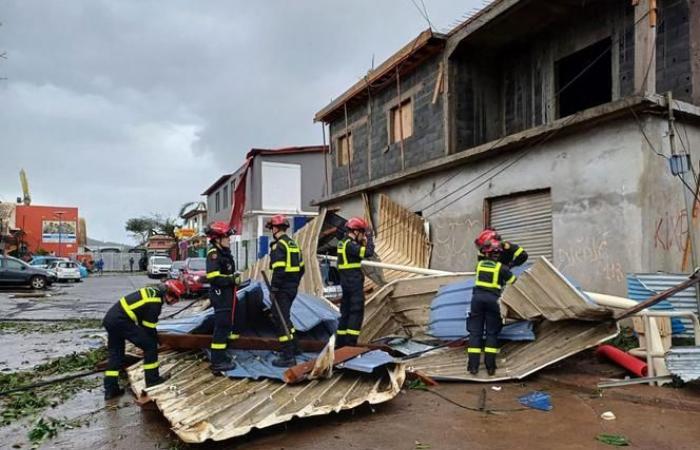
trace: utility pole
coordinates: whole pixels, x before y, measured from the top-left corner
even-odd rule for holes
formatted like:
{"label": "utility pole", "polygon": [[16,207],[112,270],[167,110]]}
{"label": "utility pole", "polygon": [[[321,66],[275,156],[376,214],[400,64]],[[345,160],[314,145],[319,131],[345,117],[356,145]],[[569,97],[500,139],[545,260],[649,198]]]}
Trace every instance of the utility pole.
{"label": "utility pole", "polygon": [[[688,236],[692,266],[691,273],[698,267],[698,261],[694,227],[693,224],[693,213],[696,201],[695,196],[695,189],[693,188],[697,183],[690,174],[691,160],[686,148],[682,153],[678,154],[676,150],[675,135],[675,119],[673,107],[673,99],[672,94],[669,90],[666,95],[666,99],[668,111],[669,142],[670,142],[671,157],[670,161],[672,174],[681,178],[683,184],[684,200],[685,201]],[[700,287],[695,286],[696,302],[699,313],[700,311]],[[693,181],[689,184],[689,179]]]}
{"label": "utility pole", "polygon": [[53,215],[58,216],[59,220],[58,235],[58,257],[61,257],[61,253],[62,233],[62,217],[64,213],[65,215],[65,211],[56,211]]}

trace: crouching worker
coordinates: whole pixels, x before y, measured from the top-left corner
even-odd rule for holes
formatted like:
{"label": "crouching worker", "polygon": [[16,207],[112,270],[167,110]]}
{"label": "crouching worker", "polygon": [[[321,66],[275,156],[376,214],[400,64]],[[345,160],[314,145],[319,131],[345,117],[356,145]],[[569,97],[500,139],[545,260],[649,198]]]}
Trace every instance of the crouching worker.
{"label": "crouching worker", "polygon": [[184,284],[178,280],[169,280],[157,287],[146,287],[127,295],[109,309],[103,320],[103,325],[106,329],[108,334],[108,353],[109,357],[104,379],[105,401],[124,394],[124,390],[119,387],[118,379],[120,371],[124,364],[125,344],[126,339],[144,351],[144,367],[146,387],[158,385],[165,380],[159,376],[157,348],[158,344],[156,326],[164,301],[168,304],[176,303],[186,290]]}
{"label": "crouching worker", "polygon": [[498,261],[503,250],[501,242],[494,240],[488,240],[483,242],[480,250],[483,257],[478,263],[476,269],[475,282],[472,295],[470,312],[467,322],[467,327],[469,334],[469,345],[467,349],[468,359],[467,370],[472,374],[478,374],[482,350],[484,354],[484,362],[489,375],[494,375],[496,370],[496,357],[499,351],[498,342],[498,336],[502,328],[502,322],[499,305],[499,300],[503,286],[514,282],[516,278],[505,265]]}

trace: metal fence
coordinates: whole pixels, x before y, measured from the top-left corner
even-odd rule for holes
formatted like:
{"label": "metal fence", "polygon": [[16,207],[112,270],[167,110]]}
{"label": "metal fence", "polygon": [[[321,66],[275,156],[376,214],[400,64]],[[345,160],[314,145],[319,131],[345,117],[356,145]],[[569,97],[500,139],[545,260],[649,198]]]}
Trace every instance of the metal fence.
{"label": "metal fence", "polygon": [[[133,268],[134,272],[139,270],[139,261],[142,255],[139,253],[126,253],[107,252],[103,253],[89,253],[80,255],[81,258],[88,254],[92,260],[94,265],[93,266],[96,270],[96,263],[101,257],[104,263],[103,272],[128,272],[130,269],[129,261],[132,257],[134,261]],[[76,256],[74,253],[71,258],[76,260]]]}

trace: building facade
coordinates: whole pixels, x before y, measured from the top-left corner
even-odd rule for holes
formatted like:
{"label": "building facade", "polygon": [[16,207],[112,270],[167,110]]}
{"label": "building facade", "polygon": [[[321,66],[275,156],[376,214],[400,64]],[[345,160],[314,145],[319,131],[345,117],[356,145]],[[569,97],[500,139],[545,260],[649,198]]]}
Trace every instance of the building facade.
{"label": "building facade", "polygon": [[[694,255],[687,249],[689,240],[685,196],[697,183],[692,179],[688,190],[670,170],[671,143],[668,124],[673,123],[675,153],[689,156],[698,170],[700,130],[700,7],[695,0],[659,0],[651,13],[652,2],[641,0],[636,7],[626,0],[575,2],[548,2],[540,0],[497,0],[444,36],[427,30],[316,115],[316,120],[328,124],[332,147],[327,162],[332,171],[331,192],[317,204],[341,208],[344,215],[363,214],[365,194],[372,208],[374,195],[381,193],[423,217],[429,225],[433,249],[431,268],[458,271],[472,270],[476,260],[473,238],[486,224],[496,227],[507,238],[521,243],[533,255],[544,255],[586,289],[625,295],[627,272],[688,271]],[[700,245],[696,226],[692,232]],[[668,121],[672,110],[675,122]]]}
{"label": "building facade", "polygon": [[276,149],[252,149],[246,156],[245,162],[233,173],[222,176],[203,193],[207,198],[208,221],[223,221],[232,223],[238,231],[232,247],[239,267],[244,268],[268,252],[270,237],[264,226],[267,220],[273,215],[282,214],[289,216],[294,230],[300,228],[311,218],[317,215],[318,207],[313,205],[313,201],[323,195],[325,179],[324,156],[328,147],[320,146],[307,146]]}
{"label": "building facade", "polygon": [[20,230],[21,247],[24,253],[32,253],[45,252],[61,256],[68,256],[79,251],[79,243],[83,240],[80,234],[80,222],[77,207],[70,207],[48,206],[17,204],[15,210],[15,228]]}

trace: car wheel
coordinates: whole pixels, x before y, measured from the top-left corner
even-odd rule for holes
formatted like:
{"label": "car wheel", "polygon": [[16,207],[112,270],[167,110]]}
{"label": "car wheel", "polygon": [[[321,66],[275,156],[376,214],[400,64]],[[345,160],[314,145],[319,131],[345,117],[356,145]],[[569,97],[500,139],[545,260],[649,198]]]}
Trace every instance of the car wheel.
{"label": "car wheel", "polygon": [[35,276],[30,279],[30,284],[32,288],[38,290],[45,289],[47,284],[46,279],[43,277],[39,276]]}

